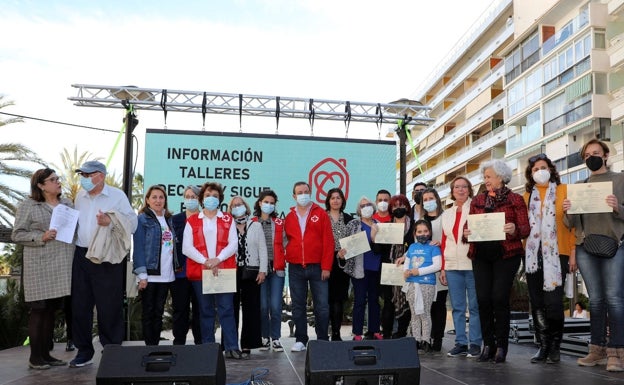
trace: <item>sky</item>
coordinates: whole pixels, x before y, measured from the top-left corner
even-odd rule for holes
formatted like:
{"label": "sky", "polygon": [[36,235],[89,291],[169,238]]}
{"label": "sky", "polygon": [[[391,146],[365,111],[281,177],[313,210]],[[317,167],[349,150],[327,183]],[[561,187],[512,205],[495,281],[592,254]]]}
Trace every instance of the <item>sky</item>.
{"label": "sky", "polygon": [[[105,160],[111,155],[117,134],[122,125],[123,109],[76,107],[68,98],[78,94],[72,84],[119,86],[131,85],[148,88],[386,103],[413,95],[462,36],[482,16],[493,0],[440,0],[436,1],[394,0],[211,0],[169,1],[110,0],[104,1],[4,0],[0,12],[0,94],[16,104],[0,110],[8,113],[108,130],[104,131],[30,120],[0,128],[2,142],[26,144],[48,163],[60,165],[62,149],[84,151]],[[164,114],[154,111],[138,111],[139,125],[135,131],[137,138],[137,171],[143,173],[142,159],[145,128],[164,128]],[[167,115],[167,129],[201,130],[201,115],[176,112]],[[238,117],[207,115],[206,130],[239,132]],[[243,118],[243,132],[275,133],[274,118]],[[340,122],[316,122],[314,135],[345,137],[344,125]],[[280,132],[285,134],[310,135],[307,120],[280,120]],[[377,139],[378,135],[376,124],[356,123],[349,128],[349,137]],[[123,140],[112,156],[109,170],[122,174]],[[0,120],[10,118],[0,113]]]}

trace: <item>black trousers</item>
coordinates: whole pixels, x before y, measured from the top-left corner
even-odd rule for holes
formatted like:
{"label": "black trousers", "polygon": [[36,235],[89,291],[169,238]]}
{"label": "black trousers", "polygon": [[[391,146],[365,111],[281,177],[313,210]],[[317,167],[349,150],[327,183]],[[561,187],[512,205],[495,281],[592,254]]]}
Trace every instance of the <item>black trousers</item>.
{"label": "black trousers", "polygon": [[431,331],[431,338],[434,343],[437,341],[441,342],[443,338],[446,325],[447,313],[446,301],[447,301],[448,290],[442,290],[437,292],[436,298],[431,307],[431,320],[432,324]]}
{"label": "black trousers", "polygon": [[75,345],[78,349],[77,357],[83,359],[91,359],[94,354],[94,348],[92,343],[93,311],[94,305],[97,310],[97,318],[100,343],[104,346],[108,344],[121,344],[124,336],[123,309],[123,275],[126,264],[125,260],[118,264],[107,263],[95,264],[85,257],[87,249],[82,247],[76,247],[72,267],[72,333]]}
{"label": "black trousers", "polygon": [[532,309],[543,309],[545,312],[546,320],[553,321],[560,321],[564,319],[564,311],[563,300],[566,274],[569,272],[568,256],[559,256],[560,260],[562,279],[562,285],[557,287],[552,291],[545,291],[543,287],[544,275],[540,255],[540,262],[538,270],[533,273],[526,273],[527,284],[528,288],[530,301]]}
{"label": "black trousers", "polygon": [[192,331],[194,343],[201,344],[201,333],[199,317],[199,305],[190,281],[184,277],[180,277],[170,284],[170,290],[172,301],[172,331],[174,338],[173,345],[184,345],[186,342],[187,335],[190,326]]}
{"label": "black trousers", "polygon": [[261,333],[261,323],[259,318],[260,312],[260,285],[254,280],[241,280],[242,268],[237,268],[237,291],[234,296],[234,313],[237,331],[241,323],[239,317],[242,308],[242,326],[240,329],[240,345],[242,349],[254,349],[262,346]]}
{"label": "black trousers", "polygon": [[505,259],[499,256],[486,253],[478,253],[476,258],[472,261],[473,271],[475,282],[483,340],[485,346],[496,346],[507,350],[510,325],[510,294],[514,279],[518,271],[521,261],[520,255]]}
{"label": "black trousers", "polygon": [[142,312],[142,318],[143,338],[146,345],[158,345],[160,340],[160,334],[162,330],[163,318],[165,304],[169,290],[170,283],[148,282],[146,288],[142,290],[141,294]]}

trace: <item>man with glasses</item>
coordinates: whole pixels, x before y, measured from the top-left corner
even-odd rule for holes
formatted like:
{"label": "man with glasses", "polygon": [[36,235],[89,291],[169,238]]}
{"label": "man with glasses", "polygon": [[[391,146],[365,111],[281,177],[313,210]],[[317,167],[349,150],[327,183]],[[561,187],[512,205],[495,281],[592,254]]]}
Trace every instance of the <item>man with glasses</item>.
{"label": "man with glasses", "polygon": [[118,229],[126,232],[126,236],[131,237],[137,226],[137,216],[123,191],[105,183],[106,171],[105,165],[98,161],[88,161],[75,171],[80,175],[81,190],[76,194],[75,207],[79,212],[76,246],[72,270],[72,287],[73,333],[74,343],[78,350],[76,357],[70,362],[70,367],[77,368],[92,364],[94,349],[92,342],[93,306],[97,310],[99,338],[102,345],[122,343],[124,333],[123,318],[123,281],[125,265],[125,255],[96,255],[102,263],[96,263],[87,258],[87,253],[99,229],[117,225],[110,219],[113,215],[128,226]]}

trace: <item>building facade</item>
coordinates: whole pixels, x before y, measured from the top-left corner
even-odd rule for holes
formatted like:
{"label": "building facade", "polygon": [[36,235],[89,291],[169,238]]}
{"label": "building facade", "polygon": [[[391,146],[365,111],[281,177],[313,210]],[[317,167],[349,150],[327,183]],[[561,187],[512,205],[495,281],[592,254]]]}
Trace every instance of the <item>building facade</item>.
{"label": "building facade", "polygon": [[483,182],[478,167],[483,161],[495,158],[504,158],[515,172],[509,187],[519,192],[523,192],[524,172],[528,157],[545,152],[555,163],[564,183],[573,183],[589,176],[578,151],[586,141],[595,138],[607,141],[612,149],[609,164],[613,171],[623,171],[622,138],[624,113],[624,0],[598,1],[566,0],[500,0],[491,4],[489,8],[412,98],[432,107],[430,114],[435,120],[430,126],[413,128],[412,134],[417,152],[417,159],[408,148],[407,168],[407,194],[411,194],[415,182],[424,182],[435,187],[443,198],[450,196],[450,180],[459,175],[468,176],[477,191]]}

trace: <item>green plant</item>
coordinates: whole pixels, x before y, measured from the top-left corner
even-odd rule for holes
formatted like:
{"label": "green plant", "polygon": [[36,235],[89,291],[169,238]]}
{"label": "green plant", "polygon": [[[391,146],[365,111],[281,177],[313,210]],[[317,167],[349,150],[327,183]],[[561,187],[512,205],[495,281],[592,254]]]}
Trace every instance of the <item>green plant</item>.
{"label": "green plant", "polygon": [[28,333],[27,329],[29,313],[27,306],[25,306],[23,289],[16,280],[10,279],[7,282],[7,289],[6,294],[0,296],[0,349],[5,349],[21,345],[27,337]]}

